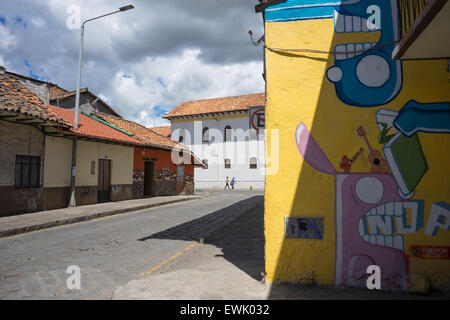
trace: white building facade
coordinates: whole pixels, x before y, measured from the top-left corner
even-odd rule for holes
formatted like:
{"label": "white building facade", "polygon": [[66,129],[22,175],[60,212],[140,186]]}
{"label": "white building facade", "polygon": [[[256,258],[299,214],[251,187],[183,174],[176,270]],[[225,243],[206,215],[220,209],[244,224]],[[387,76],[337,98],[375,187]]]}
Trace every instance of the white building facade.
{"label": "white building facade", "polygon": [[[265,181],[265,169],[264,94],[259,94],[197,101],[188,103],[188,107],[182,104],[163,117],[171,120],[171,140],[182,143],[189,147],[203,162],[206,166],[202,168],[195,168],[194,173],[195,185],[197,189],[209,189],[224,188],[226,177],[231,181],[234,176],[236,182],[235,189],[254,189],[259,190],[264,189]],[[181,112],[176,110],[181,107]]]}

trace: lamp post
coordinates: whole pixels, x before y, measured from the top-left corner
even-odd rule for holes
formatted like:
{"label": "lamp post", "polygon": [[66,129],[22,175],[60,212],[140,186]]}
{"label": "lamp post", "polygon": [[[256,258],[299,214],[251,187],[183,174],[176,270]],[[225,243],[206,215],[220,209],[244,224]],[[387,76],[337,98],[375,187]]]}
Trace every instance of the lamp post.
{"label": "lamp post", "polygon": [[[79,57],[78,68],[77,83],[76,96],[74,116],[74,130],[78,129],[78,119],[79,113],[80,93],[81,77],[82,67],[83,51],[84,33],[84,28],[86,23],[95,20],[114,14],[134,9],[134,5],[129,5],[118,8],[119,10],[86,20],[82,23],[81,28],[80,42]],[[76,207],[75,192],[75,187],[76,165],[77,140],[77,136],[78,135],[74,134],[73,139],[72,157],[71,178],[71,189],[70,196],[69,207]]]}

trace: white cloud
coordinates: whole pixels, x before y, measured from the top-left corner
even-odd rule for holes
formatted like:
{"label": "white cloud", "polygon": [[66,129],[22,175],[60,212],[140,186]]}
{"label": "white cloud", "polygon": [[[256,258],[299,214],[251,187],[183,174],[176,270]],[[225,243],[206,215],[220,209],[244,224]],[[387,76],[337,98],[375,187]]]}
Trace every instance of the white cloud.
{"label": "white cloud", "polygon": [[124,117],[148,126],[168,124],[160,115],[184,101],[259,92],[264,92],[262,49],[253,47],[247,33],[250,28],[260,35],[263,31],[260,15],[255,13],[253,5],[257,0],[229,0],[225,2],[206,0],[196,0],[195,4],[185,0],[158,1],[132,0],[125,3],[121,0],[49,0],[45,1],[29,0],[0,0],[2,15],[8,18],[18,16],[29,26],[0,25],[0,58],[14,73],[29,74],[24,61],[32,65],[34,73],[47,77],[53,82],[68,90],[75,90],[80,33],[67,27],[67,21],[72,15],[66,10],[73,5],[79,6],[82,20],[91,18],[114,10],[120,6],[129,3],[136,5],[136,10],[109,16],[89,23],[85,29],[82,86],[87,87]]}
{"label": "white cloud", "polygon": [[114,102],[118,112],[122,114],[127,114],[140,123],[147,126],[153,126],[153,118],[157,118],[157,126],[168,124],[167,120],[161,119],[155,112],[165,107],[168,111],[175,106],[184,101],[230,96],[243,94],[264,92],[264,82],[261,75],[263,68],[262,62],[237,63],[227,65],[209,64],[199,60],[200,50],[186,50],[180,55],[167,57],[149,58],[140,63],[133,65],[128,73],[121,71],[116,74],[106,95]]}
{"label": "white cloud", "polygon": [[38,17],[34,17],[32,18],[31,19],[31,23],[38,28],[41,28],[46,27],[46,23],[42,18]]}
{"label": "white cloud", "polygon": [[16,37],[10,33],[10,30],[6,27],[0,24],[0,50],[8,51],[12,49],[16,46]]}

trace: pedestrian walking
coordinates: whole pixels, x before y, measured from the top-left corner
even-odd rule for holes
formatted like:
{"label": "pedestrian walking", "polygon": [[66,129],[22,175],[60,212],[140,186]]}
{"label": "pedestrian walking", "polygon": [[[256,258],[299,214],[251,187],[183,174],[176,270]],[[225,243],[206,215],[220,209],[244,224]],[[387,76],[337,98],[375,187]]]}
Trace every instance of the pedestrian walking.
{"label": "pedestrian walking", "polygon": [[227,190],[231,189],[230,188],[230,181],[227,175],[226,180],[226,184],[224,189]]}
{"label": "pedestrian walking", "polygon": [[233,177],[231,181],[231,186],[233,190],[236,183],[235,177]]}

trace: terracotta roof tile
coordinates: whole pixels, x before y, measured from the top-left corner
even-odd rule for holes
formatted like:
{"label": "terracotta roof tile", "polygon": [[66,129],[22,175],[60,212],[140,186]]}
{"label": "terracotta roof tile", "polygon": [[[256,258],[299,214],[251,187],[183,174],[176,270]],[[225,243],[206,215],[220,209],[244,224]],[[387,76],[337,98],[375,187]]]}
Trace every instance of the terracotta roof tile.
{"label": "terracotta roof tile", "polygon": [[[79,135],[108,141],[112,141],[136,145],[143,145],[144,143],[135,137],[129,136],[111,127],[100,122],[85,115],[80,113],[78,121],[79,125],[78,129],[71,128],[68,130],[72,133],[75,133]],[[54,106],[49,105],[45,106],[52,112],[65,120],[73,125],[74,119],[74,113],[73,111]]]}
{"label": "terracotta roof tile", "polygon": [[177,147],[177,143],[171,140],[167,137],[159,134],[152,130],[132,121],[117,117],[109,115],[104,113],[97,112],[92,114],[93,115],[123,130],[133,134],[138,139],[148,144],[165,148],[173,149],[176,145]]}
{"label": "terracotta roof tile", "polygon": [[154,131],[159,134],[170,138],[171,134],[171,126],[162,126],[158,127],[153,127],[155,128],[150,127],[149,129]]}
{"label": "terracotta roof tile", "polygon": [[[62,90],[53,89],[54,91],[52,92],[57,93],[59,94],[51,96],[50,95],[50,100],[61,99],[62,99],[76,95],[76,90],[72,91],[68,91],[58,87],[58,88]],[[88,88],[80,88],[80,93],[84,93],[89,91]]]}
{"label": "terracotta roof tile", "polygon": [[63,96],[63,95],[68,93],[68,91],[55,85],[50,87],[50,100],[53,100],[59,97]]}
{"label": "terracotta roof tile", "polygon": [[40,99],[35,94],[20,83],[16,78],[4,73],[0,73],[0,110],[10,111],[34,117],[47,121],[51,121],[63,126],[69,126],[69,124],[61,118],[48,110]]}
{"label": "terracotta roof tile", "polygon": [[162,118],[169,118],[179,116],[196,115],[229,111],[243,110],[247,110],[251,107],[258,106],[265,106],[265,95],[263,92],[258,94],[252,94],[237,96],[219,98],[184,102],[179,105]]}

